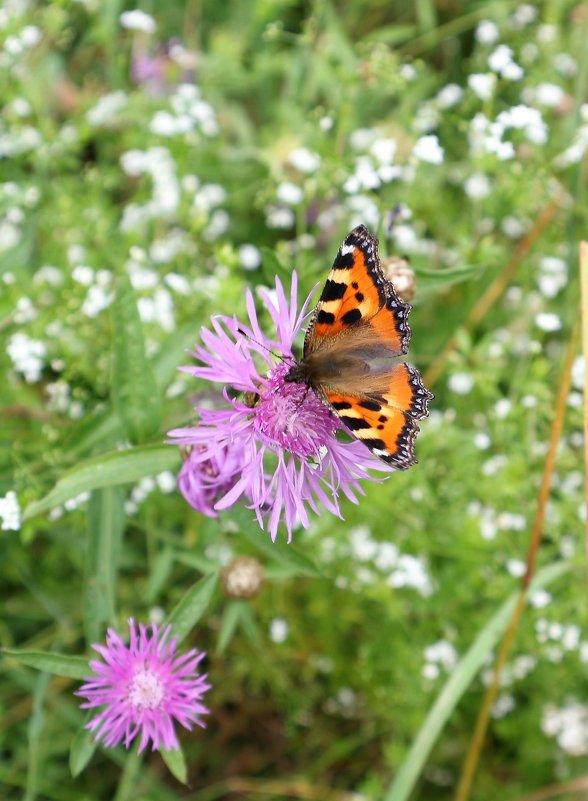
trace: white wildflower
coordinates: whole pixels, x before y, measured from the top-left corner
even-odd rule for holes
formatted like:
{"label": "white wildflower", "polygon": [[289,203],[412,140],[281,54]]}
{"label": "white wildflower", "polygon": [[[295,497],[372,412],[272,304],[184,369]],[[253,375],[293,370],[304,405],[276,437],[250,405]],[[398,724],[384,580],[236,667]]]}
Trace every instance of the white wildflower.
{"label": "white wildflower", "polygon": [[10,530],[16,531],[20,529],[21,525],[21,510],[15,491],[9,490],[4,497],[0,497],[0,518],[2,521],[1,529],[5,531]]}
{"label": "white wildflower", "polygon": [[535,315],[535,325],[542,330],[551,333],[560,330],[562,327],[562,322],[558,315],[554,313],[543,312]]}
{"label": "white wildflower", "polygon": [[260,251],[255,245],[247,243],[240,246],[238,250],[239,260],[242,267],[246,270],[256,270],[261,264],[262,260]]}
{"label": "white wildflower", "polygon": [[20,331],[13,334],[7,343],[6,350],[16,370],[23,374],[27,383],[34,383],[40,379],[44,365],[44,361],[47,353],[47,349],[45,343],[31,338],[25,333]]}
{"label": "white wildflower", "polygon": [[436,135],[428,135],[419,138],[413,148],[413,155],[420,161],[432,164],[441,164],[444,159],[444,152]]}
{"label": "white wildflower", "polygon": [[321,159],[320,155],[304,147],[293,150],[288,157],[288,163],[300,172],[309,174],[317,171],[321,163]]}
{"label": "white wildflower", "polygon": [[468,76],[468,85],[477,97],[484,102],[490,100],[493,94],[496,83],[496,76],[492,73],[474,73]]}
{"label": "white wildflower", "polygon": [[479,43],[489,45],[494,44],[500,38],[500,33],[497,24],[490,20],[482,20],[476,28],[475,37]]}
{"label": "white wildflower", "polygon": [[459,372],[451,375],[448,381],[448,388],[453,392],[459,395],[466,395],[470,393],[474,386],[474,377],[469,373]]}
{"label": "white wildflower", "polygon": [[270,624],[270,631],[269,629],[270,639],[275,643],[282,643],[288,638],[289,627],[287,621],[282,618],[274,618]]}
{"label": "white wildflower", "polygon": [[148,14],[138,9],[126,11],[120,15],[119,20],[122,27],[131,30],[143,32],[148,34],[152,34],[156,31],[157,27],[155,19]]}

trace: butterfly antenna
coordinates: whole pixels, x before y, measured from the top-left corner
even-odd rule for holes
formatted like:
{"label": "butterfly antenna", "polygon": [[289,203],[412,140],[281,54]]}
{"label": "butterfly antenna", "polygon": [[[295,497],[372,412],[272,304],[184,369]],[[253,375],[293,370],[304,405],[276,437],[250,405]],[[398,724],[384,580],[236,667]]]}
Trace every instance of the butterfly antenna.
{"label": "butterfly antenna", "polygon": [[289,363],[290,361],[295,362],[294,357],[287,357],[282,354],[274,352],[271,348],[255,339],[245,332],[242,328],[238,327],[237,329],[238,333],[245,337],[250,341],[254,343],[263,349],[267,351],[273,356],[279,359],[285,363]]}

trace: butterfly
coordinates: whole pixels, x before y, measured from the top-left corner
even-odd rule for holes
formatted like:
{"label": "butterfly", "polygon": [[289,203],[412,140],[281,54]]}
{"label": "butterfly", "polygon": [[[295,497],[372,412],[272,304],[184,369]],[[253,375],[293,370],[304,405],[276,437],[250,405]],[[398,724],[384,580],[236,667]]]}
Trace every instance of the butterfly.
{"label": "butterfly", "polygon": [[306,384],[333,410],[353,436],[369,448],[372,453],[393,467],[405,469],[415,464],[414,442],[419,429],[416,421],[428,416],[428,401],[434,397],[424,386],[418,370],[406,363],[392,362],[394,358],[408,353],[411,334],[407,319],[412,307],[400,299],[393,285],[383,274],[378,257],[378,241],[362,224],[350,232],[340,247],[305,335],[302,359],[291,367],[284,380],[291,383]]}

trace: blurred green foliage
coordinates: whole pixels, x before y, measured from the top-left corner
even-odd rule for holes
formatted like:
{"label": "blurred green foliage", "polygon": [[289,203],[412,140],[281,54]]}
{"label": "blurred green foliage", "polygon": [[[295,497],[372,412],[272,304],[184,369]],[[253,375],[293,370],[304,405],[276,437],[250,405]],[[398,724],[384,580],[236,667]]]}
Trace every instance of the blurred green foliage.
{"label": "blurred green foliage", "polygon": [[[0,163],[0,363],[0,495],[15,491],[22,509],[66,488],[43,508],[32,506],[20,531],[2,531],[2,607],[0,639],[4,647],[78,655],[109,625],[165,617],[202,576],[216,573],[233,555],[256,555],[267,576],[261,595],[250,601],[230,601],[218,589],[189,643],[208,652],[210,722],[206,731],[182,734],[190,787],[174,782],[156,753],[139,766],[121,750],[98,750],[86,768],[87,743],[74,738],[84,720],[70,682],[3,659],[0,692],[3,799],[204,799],[266,796],[340,798],[382,799],[454,664],[517,585],[534,513],[563,353],[578,312],[577,247],[586,225],[585,181],[588,140],[587,5],[557,0],[533,4],[452,2],[196,2],[144,5],[157,29],[147,32],[124,26],[121,2],[12,2],[0,9]],[[305,292],[323,279],[342,237],[360,221],[380,236],[381,254],[407,253],[417,276],[411,359],[425,374],[453,335],[457,338],[434,390],[437,397],[417,441],[418,467],[369,487],[358,505],[345,504],[345,521],[322,514],[288,546],[271,544],[242,508],[223,513],[217,521],[200,517],[175,490],[176,455],[155,447],[132,452],[115,489],[88,493],[128,441],[160,445],[167,430],[189,422],[194,401],[219,402],[208,386],[175,372],[213,313],[244,315],[244,288],[272,285],[276,271],[298,270]],[[539,561],[571,560],[568,578],[531,597],[499,697],[475,788],[476,800],[512,799],[543,785],[583,774],[587,749],[585,594],[579,570],[582,530],[582,376],[577,361]],[[414,799],[451,799],[487,681],[483,671],[460,700],[424,769]],[[472,308],[555,197],[558,209],[532,249],[525,250],[507,291],[474,327],[463,328]],[[98,537],[114,560],[99,592],[88,580],[101,575]],[[387,214],[400,202],[406,209],[390,235]],[[90,484],[77,483],[90,459]]]}

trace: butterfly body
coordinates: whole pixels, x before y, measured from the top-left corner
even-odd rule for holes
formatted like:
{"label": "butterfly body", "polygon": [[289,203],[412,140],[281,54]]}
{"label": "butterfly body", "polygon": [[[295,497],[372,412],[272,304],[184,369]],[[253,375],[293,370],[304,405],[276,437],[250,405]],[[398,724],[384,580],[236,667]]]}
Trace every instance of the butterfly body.
{"label": "butterfly body", "polygon": [[415,421],[428,415],[428,401],[434,396],[423,387],[419,372],[414,367],[394,360],[408,351],[411,333],[406,320],[411,307],[399,298],[391,282],[386,279],[380,267],[377,249],[378,241],[361,225],[351,231],[340,248],[306,332],[302,359],[292,367],[285,377],[286,382],[306,384],[336,413],[351,433],[386,463],[403,470],[415,463],[414,440],[419,429]]}

